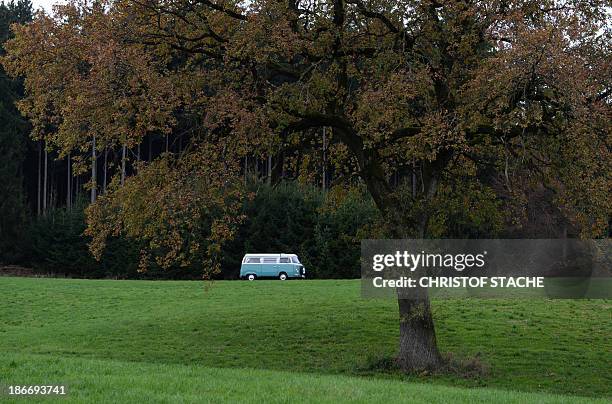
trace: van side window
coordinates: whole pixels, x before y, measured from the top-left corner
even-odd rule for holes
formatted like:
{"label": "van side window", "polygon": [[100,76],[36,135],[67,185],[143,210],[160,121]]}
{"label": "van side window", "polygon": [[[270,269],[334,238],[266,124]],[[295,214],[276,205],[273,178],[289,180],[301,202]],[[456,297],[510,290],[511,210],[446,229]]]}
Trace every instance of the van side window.
{"label": "van side window", "polygon": [[299,264],[300,263],[298,259],[296,258],[298,257],[291,257],[293,263]]}
{"label": "van side window", "polygon": [[263,258],[263,263],[276,263],[277,261],[277,259],[275,258]]}
{"label": "van side window", "polygon": [[290,263],[290,261],[289,257],[281,257],[279,262],[282,263]]}
{"label": "van side window", "polygon": [[256,258],[252,257],[247,259],[246,263],[260,263],[260,258]]}

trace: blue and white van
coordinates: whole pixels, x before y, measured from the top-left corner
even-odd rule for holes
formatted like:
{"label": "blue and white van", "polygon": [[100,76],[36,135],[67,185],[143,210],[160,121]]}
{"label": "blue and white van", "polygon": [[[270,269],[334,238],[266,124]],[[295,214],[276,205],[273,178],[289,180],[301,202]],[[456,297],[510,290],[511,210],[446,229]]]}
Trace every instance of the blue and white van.
{"label": "blue and white van", "polygon": [[306,273],[305,268],[300,262],[296,254],[246,254],[243,258],[240,273],[240,278],[252,281],[258,278],[274,278],[282,280],[286,280],[290,278],[306,278]]}

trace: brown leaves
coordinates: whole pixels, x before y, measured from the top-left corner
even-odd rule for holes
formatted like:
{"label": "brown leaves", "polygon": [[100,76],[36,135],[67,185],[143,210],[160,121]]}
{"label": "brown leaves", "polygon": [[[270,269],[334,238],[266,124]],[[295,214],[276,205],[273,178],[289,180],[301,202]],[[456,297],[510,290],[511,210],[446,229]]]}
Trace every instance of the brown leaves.
{"label": "brown leaves", "polygon": [[153,257],[159,265],[166,268],[174,264],[184,266],[194,262],[206,262],[211,265],[203,268],[210,275],[217,267],[221,245],[232,238],[236,227],[243,218],[235,212],[240,211],[243,195],[237,166],[225,155],[221,146],[205,145],[184,156],[178,161],[167,156],[140,168],[137,175],[128,178],[123,188],[116,183],[112,187],[110,192],[101,197],[87,209],[88,228],[85,233],[93,238],[90,247],[93,254],[99,258],[104,250],[107,238],[121,234],[146,242],[146,248],[142,252],[141,268],[145,270],[148,260]]}
{"label": "brown leaves", "polygon": [[131,44],[121,37],[122,30],[117,27],[117,14],[108,13],[101,7],[85,8],[71,3],[59,8],[54,18],[41,14],[29,25],[15,28],[17,36],[7,44],[8,56],[2,60],[10,74],[25,76],[26,98],[20,105],[20,109],[33,123],[35,136],[43,137],[65,154],[88,143],[91,136],[96,132],[100,144],[126,144],[130,146],[140,142],[145,134],[155,131],[167,132],[175,120],[171,114],[178,101],[163,63],[139,44]]}

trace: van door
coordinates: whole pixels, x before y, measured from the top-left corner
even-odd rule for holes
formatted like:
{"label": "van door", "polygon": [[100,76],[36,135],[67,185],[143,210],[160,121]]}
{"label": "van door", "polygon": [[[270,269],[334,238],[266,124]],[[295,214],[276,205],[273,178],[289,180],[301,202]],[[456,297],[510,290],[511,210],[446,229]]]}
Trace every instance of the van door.
{"label": "van door", "polygon": [[263,260],[262,267],[261,272],[262,270],[262,276],[271,277],[277,277],[278,275],[278,262],[276,257],[264,257]]}
{"label": "van door", "polygon": [[248,257],[243,265],[244,268],[243,275],[245,275],[249,273],[253,273],[258,277],[263,276],[261,273],[261,259],[258,257]]}
{"label": "van door", "polygon": [[278,264],[279,272],[284,272],[286,273],[288,277],[295,277],[295,271],[294,266],[291,262],[290,258],[288,257],[280,257],[279,260],[279,266]]}

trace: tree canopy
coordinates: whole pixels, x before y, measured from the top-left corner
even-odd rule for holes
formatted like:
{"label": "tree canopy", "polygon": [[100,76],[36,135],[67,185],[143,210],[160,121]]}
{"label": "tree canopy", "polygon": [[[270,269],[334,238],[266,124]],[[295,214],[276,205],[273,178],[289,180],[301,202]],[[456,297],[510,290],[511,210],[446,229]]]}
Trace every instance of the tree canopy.
{"label": "tree canopy", "polygon": [[[2,61],[11,74],[25,76],[26,96],[18,108],[31,120],[35,135],[65,154],[76,152],[84,171],[86,150],[116,145],[134,146],[147,136],[186,131],[190,144],[178,157],[165,153],[147,165],[142,164],[128,181],[118,181],[90,208],[89,225],[93,251],[99,253],[108,235],[122,231],[147,241],[149,249],[142,254],[157,254],[162,261],[213,256],[232,232],[237,219],[233,206],[249,194],[240,189],[240,160],[251,153],[263,155],[292,147],[303,147],[321,136],[320,127],[329,129],[330,159],[364,183],[384,218],[384,234],[391,237],[425,237],[449,235],[448,211],[486,209],[505,212],[510,223],[522,223],[527,199],[537,190],[544,190],[566,224],[586,238],[605,234],[609,219],[611,29],[605,1],[551,0],[436,1],[342,0],[311,1],[120,0],[70,3],[57,7],[55,16],[39,15],[32,24],[17,27]],[[427,299],[416,304],[400,301],[401,328],[400,363],[407,369],[436,366],[440,361]],[[205,247],[191,243],[193,218],[210,218],[209,242]],[[466,220],[482,220],[482,215],[468,216]],[[407,183],[392,178],[411,178]]]}

